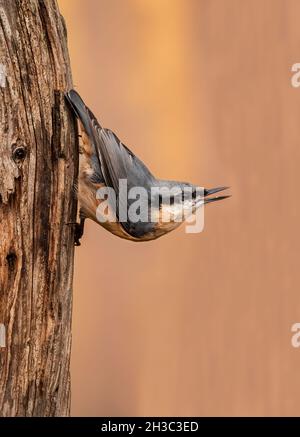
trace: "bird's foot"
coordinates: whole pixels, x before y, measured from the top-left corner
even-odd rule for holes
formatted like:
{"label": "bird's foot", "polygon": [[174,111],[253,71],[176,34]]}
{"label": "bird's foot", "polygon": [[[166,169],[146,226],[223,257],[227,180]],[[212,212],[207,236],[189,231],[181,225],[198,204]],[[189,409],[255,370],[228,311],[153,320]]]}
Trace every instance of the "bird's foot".
{"label": "bird's foot", "polygon": [[70,222],[65,224],[67,225],[71,225],[75,226],[74,239],[74,244],[75,246],[79,246],[81,245],[80,240],[82,238],[84,231],[84,224],[85,218],[81,218],[80,221],[80,223],[74,222]]}
{"label": "bird's foot", "polygon": [[75,229],[74,240],[74,244],[75,246],[79,246],[81,245],[80,240],[82,238],[84,231],[84,226],[85,218],[81,218],[80,221],[80,223],[75,223]]}

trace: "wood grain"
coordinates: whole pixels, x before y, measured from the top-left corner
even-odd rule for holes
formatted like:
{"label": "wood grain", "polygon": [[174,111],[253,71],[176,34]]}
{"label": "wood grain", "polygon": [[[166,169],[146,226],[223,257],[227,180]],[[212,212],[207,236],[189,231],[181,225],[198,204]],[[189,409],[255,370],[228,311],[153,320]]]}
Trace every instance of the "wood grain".
{"label": "wood grain", "polygon": [[66,223],[75,222],[77,206],[73,188],[77,175],[77,135],[75,123],[66,106],[63,92],[72,86],[65,25],[55,0],[18,0],[12,1],[0,0],[0,58],[6,74],[5,82],[1,80],[0,127],[0,299],[0,323],[4,324],[6,332],[6,347],[0,348],[0,416],[49,416],[68,415],[70,407],[70,358],[74,227]]}

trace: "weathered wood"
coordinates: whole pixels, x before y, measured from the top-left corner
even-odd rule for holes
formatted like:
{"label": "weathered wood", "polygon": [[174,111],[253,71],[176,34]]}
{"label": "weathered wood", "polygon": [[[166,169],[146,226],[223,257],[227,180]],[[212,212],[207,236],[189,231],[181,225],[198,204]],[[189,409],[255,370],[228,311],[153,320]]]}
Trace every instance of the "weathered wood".
{"label": "weathered wood", "polygon": [[69,414],[70,402],[70,362],[72,287],[74,244],[74,227],[67,224],[75,221],[77,205],[73,189],[77,174],[77,135],[75,123],[65,103],[63,92],[71,87],[72,83],[66,39],[66,30],[56,0],[0,0],[0,91],[1,95],[0,120],[0,322],[5,328],[5,347],[0,347],[0,416],[63,416]]}

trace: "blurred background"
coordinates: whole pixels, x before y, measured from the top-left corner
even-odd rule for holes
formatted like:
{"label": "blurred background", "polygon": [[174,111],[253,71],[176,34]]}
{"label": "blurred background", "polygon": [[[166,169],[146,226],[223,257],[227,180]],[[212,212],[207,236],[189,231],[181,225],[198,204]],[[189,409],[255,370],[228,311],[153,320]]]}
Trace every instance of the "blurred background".
{"label": "blurred background", "polygon": [[300,183],[300,90],[291,86],[291,66],[300,60],[300,4],[297,0],[70,0],[59,0],[61,12],[66,19],[74,85],[104,126],[109,127],[161,178],[185,180],[204,186],[230,185],[233,197],[219,204],[209,205],[205,211],[205,228],[202,234],[186,234],[182,228],[154,242],[137,244],[116,238],[92,222],[88,222],[81,247],[76,250],[73,333],[72,376],[72,415],[299,415],[300,377],[300,350],[291,346],[291,326],[300,320],[299,218],[300,212],[297,190]]}

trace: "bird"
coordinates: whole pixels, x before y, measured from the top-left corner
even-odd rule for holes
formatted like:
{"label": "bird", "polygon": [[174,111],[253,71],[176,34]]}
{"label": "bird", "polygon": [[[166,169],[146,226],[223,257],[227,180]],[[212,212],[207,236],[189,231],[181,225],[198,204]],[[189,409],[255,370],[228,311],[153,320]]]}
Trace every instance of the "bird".
{"label": "bird", "polygon": [[[64,94],[70,108],[79,123],[81,141],[77,190],[80,223],[76,223],[75,236],[75,245],[80,245],[80,240],[83,234],[85,220],[90,219],[101,225],[111,233],[121,238],[136,242],[141,242],[154,240],[172,231],[205,204],[225,199],[231,196],[225,195],[208,197],[230,187],[224,186],[208,189],[199,187],[190,183],[177,181],[157,179],[147,167],[117,136],[112,130],[102,127],[94,115],[77,92],[73,88]],[[135,192],[137,196],[128,195]]]}

